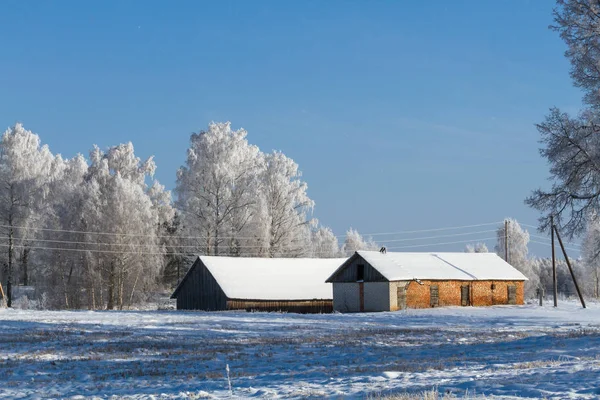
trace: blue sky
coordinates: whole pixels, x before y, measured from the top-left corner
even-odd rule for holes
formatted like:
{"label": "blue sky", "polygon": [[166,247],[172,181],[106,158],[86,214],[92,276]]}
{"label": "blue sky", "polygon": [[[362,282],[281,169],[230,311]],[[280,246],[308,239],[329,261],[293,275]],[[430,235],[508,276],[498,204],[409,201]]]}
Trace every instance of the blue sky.
{"label": "blue sky", "polygon": [[[231,121],[234,127],[248,129],[248,140],[265,151],[280,150],[298,162],[309,185],[309,195],[316,201],[315,216],[340,236],[350,225],[365,233],[411,230],[483,223],[513,217],[525,223],[536,223],[537,213],[523,205],[523,199],[536,187],[547,185],[547,166],[538,154],[538,134],[534,127],[552,105],[575,113],[580,106],[580,92],[571,85],[562,40],[547,27],[552,21],[552,2],[518,0],[497,2],[462,1],[400,2],[377,1],[233,2],[164,1],[90,2],[69,1],[32,3],[8,0],[0,3],[3,22],[0,50],[4,56],[0,68],[0,125],[7,127],[20,120],[56,152],[68,157],[89,151],[94,143],[104,147],[132,140],[139,157],[155,156],[158,166],[157,179],[173,189],[176,170],[184,161],[190,133],[205,128],[210,121]],[[463,244],[414,250],[461,250]],[[546,255],[548,248],[533,245],[533,252]]]}

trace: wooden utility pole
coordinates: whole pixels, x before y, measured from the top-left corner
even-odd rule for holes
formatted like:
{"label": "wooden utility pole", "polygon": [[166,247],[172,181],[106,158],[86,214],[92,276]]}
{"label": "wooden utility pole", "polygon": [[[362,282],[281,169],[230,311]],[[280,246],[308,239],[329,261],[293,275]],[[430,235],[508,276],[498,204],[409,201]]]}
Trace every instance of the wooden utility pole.
{"label": "wooden utility pole", "polygon": [[557,276],[556,269],[555,250],[554,235],[555,229],[553,215],[549,218],[551,218],[551,237],[552,259],[553,282],[553,286],[554,307],[557,307]]}
{"label": "wooden utility pole", "polygon": [[572,268],[567,254],[561,238],[558,231],[556,227],[554,227],[555,232],[567,264],[570,273],[572,278],[578,295],[583,308],[586,308],[586,306],[582,295],[578,284]]}
{"label": "wooden utility pole", "polygon": [[509,260],[508,253],[508,226],[509,222],[506,218],[505,222],[504,231],[504,238],[505,256],[505,260],[508,264]]}

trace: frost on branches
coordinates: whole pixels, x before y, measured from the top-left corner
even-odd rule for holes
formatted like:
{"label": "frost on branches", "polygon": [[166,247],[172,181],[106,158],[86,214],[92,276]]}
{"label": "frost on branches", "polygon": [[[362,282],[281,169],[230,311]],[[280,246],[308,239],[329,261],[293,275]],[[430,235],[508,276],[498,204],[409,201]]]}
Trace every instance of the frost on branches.
{"label": "frost on branches", "polygon": [[249,233],[247,228],[254,223],[260,212],[259,189],[261,170],[263,166],[262,156],[257,147],[249,144],[246,139],[247,132],[241,129],[236,131],[231,129],[230,123],[210,123],[208,130],[191,135],[186,164],[178,170],[176,192],[178,196],[177,206],[182,211],[183,223],[186,234],[194,237],[195,252],[213,255],[245,254],[245,250],[255,249],[256,254],[261,254],[266,246],[266,237],[257,232]]}
{"label": "frost on branches", "polygon": [[[42,215],[50,181],[55,170],[54,165],[55,159],[46,146],[41,146],[39,137],[30,131],[24,129],[20,123],[4,132],[0,145],[0,214],[2,235],[4,239],[2,247],[2,282],[6,289],[7,305],[12,306],[12,286],[20,283],[29,284],[29,258],[31,239],[36,233],[35,228]],[[19,275],[15,274],[15,266],[19,262]]]}
{"label": "frost on branches", "polygon": [[3,262],[2,281],[7,288],[8,302],[11,306],[11,289],[14,284],[33,286],[38,296],[44,295],[46,306],[58,308],[122,308],[140,300],[149,289],[154,287],[163,263],[164,251],[159,235],[161,225],[173,217],[170,195],[157,181],[150,185],[145,182],[154,174],[156,166],[151,158],[143,162],[135,155],[132,143],[115,146],[103,151],[96,147],[91,152],[89,161],[80,155],[68,160],[53,155],[47,147],[41,145],[39,137],[18,124],[5,132],[2,138],[0,157],[0,215],[2,219],[2,231],[6,244],[2,253]]}
{"label": "frost on branches", "polygon": [[371,238],[365,239],[361,236],[357,230],[350,228],[346,233],[345,241],[343,245],[342,252],[344,256],[350,256],[359,250],[379,250],[380,246],[374,242]]}
{"label": "frost on branches", "polygon": [[600,62],[600,8],[597,2],[586,0],[560,0],[554,12],[555,25],[551,28],[558,32],[567,45],[565,55],[571,62],[571,76],[573,83],[585,92],[584,101],[586,108],[576,116],[571,116],[554,107],[543,121],[536,126],[541,136],[542,147],[539,152],[550,163],[550,179],[552,183],[549,189],[541,188],[534,191],[526,201],[527,204],[543,213],[540,223],[540,230],[549,231],[550,216],[553,215],[555,223],[568,238],[585,233],[589,216],[597,213],[600,207],[600,69],[597,68]]}
{"label": "frost on branches", "polygon": [[475,244],[467,244],[465,248],[465,252],[468,253],[488,253],[488,249],[486,244],[484,243],[477,243]]}
{"label": "frost on branches", "polygon": [[290,158],[278,151],[265,155],[255,146],[248,144],[246,130],[232,130],[228,123],[210,123],[207,130],[191,136],[186,163],[179,171],[176,190],[178,197],[177,205],[182,214],[183,228],[192,254],[269,257],[301,257],[312,256],[335,257],[340,249],[334,249],[328,232],[321,229],[310,217],[314,204],[307,194],[307,184],[302,180],[298,165]]}

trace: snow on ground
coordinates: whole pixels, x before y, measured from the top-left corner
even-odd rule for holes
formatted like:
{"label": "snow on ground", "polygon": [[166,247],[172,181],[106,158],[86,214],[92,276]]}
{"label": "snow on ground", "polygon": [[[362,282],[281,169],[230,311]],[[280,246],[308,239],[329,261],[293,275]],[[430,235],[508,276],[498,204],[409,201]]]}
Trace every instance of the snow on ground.
{"label": "snow on ground", "polygon": [[482,308],[445,308],[362,314],[303,315],[275,313],[146,311],[134,312],[41,311],[0,310],[0,398],[230,398],[225,365],[230,365],[234,398],[363,398],[375,393],[418,392],[437,387],[441,393],[451,392],[461,397],[465,392],[501,398],[600,398],[600,304],[591,304],[585,311],[575,302],[562,302],[557,309],[532,305]]}

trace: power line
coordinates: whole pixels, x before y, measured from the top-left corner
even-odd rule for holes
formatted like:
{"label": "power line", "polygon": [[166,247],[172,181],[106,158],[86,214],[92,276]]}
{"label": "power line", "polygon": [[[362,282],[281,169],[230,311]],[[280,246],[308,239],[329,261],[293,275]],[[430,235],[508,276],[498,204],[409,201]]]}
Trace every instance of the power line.
{"label": "power line", "polygon": [[485,230],[483,231],[470,232],[464,233],[460,233],[444,235],[431,236],[427,237],[409,238],[398,239],[388,240],[382,240],[383,243],[396,242],[412,241],[432,239],[451,237],[462,236],[466,236],[485,233],[496,232],[496,230]]}
{"label": "power line", "polygon": [[[166,238],[189,239],[212,239],[214,236],[189,236],[167,235],[156,235],[146,234],[124,233],[106,232],[92,231],[70,230],[62,229],[40,228],[35,227],[13,226],[0,224],[0,228],[7,228],[38,231],[47,232],[69,233],[78,234],[85,234],[107,236],[136,237]],[[255,239],[257,237],[219,236],[220,239]]]}
{"label": "power line", "polygon": [[[169,255],[186,255],[194,254],[194,252],[183,253],[181,252],[158,252],[136,251],[122,251],[112,250],[90,249],[55,247],[36,246],[12,245],[13,248],[25,248],[33,250],[45,250],[62,251],[83,252],[87,252],[109,254],[125,254],[148,255],[158,255],[162,256]],[[483,241],[496,239],[495,237],[483,238],[449,242],[414,245],[394,247],[388,249],[416,248],[421,247],[445,245],[463,243],[468,243],[474,241]],[[11,247],[7,244],[0,244],[0,247]],[[319,252],[314,254],[330,254],[330,252]]]}
{"label": "power line", "polygon": [[[538,241],[532,240],[529,242],[545,245],[550,247],[553,246],[549,243]],[[565,246],[565,249],[580,253],[581,251],[581,249],[572,248]]]}
{"label": "power line", "polygon": [[[0,228],[8,228],[24,230],[30,230],[44,232],[52,232],[78,234],[96,235],[105,236],[132,237],[166,238],[177,239],[214,239],[214,236],[192,236],[170,235],[160,235],[129,233],[124,233],[93,231],[59,229],[19,226],[13,226],[0,224]],[[407,231],[402,231],[382,233],[370,233],[360,234],[364,237],[418,233],[434,232],[450,230],[454,230],[495,225],[502,222],[496,222],[459,226],[428,229]],[[243,240],[258,239],[254,236],[219,236],[219,239],[243,239]],[[336,238],[346,237],[348,235],[335,235]]]}
{"label": "power line", "polygon": [[520,224],[519,225],[527,227],[537,229],[535,230],[539,229],[539,226],[528,224],[518,222],[518,221],[516,222]]}
{"label": "power line", "polygon": [[[180,255],[187,256],[197,254],[194,252],[185,253],[179,252],[158,252],[136,251],[122,251],[108,250],[86,249],[70,248],[52,247],[34,246],[16,245],[12,245],[13,248],[23,248],[39,250],[71,251],[76,252],[90,252],[95,253],[118,254],[124,254],[147,255],[157,255],[161,256],[172,255]],[[332,253],[329,252],[318,252],[313,254],[328,255]],[[0,247],[10,247],[10,245],[6,244],[0,244]]]}
{"label": "power line", "polygon": [[458,241],[439,243],[423,244],[415,245],[390,247],[387,249],[396,249],[413,248],[424,247],[435,246],[446,245],[464,243],[469,243],[475,241],[480,241],[493,240],[498,239],[495,237],[490,237],[488,238],[474,239]]}
{"label": "power line", "polygon": [[[59,240],[49,239],[30,238],[14,237],[13,240],[16,241],[23,240],[21,241],[39,242],[50,243],[73,244],[93,245],[102,246],[117,246],[140,247],[158,247],[162,246],[178,248],[198,248],[198,245],[190,245],[166,244],[158,243],[154,244],[142,243],[126,243],[102,242],[80,241]],[[495,230],[486,230],[482,231],[441,235],[425,237],[409,238],[389,240],[385,241],[386,243],[393,242],[400,242],[424,240],[437,239],[442,238],[462,236],[467,236],[485,233],[495,232]],[[264,245],[238,245],[237,248],[264,248]],[[8,238],[2,237],[0,240],[8,240]]]}
{"label": "power line", "polygon": [[[548,238],[544,236],[536,235],[531,235],[530,233],[530,237],[541,239],[549,240],[548,239]],[[563,242],[573,246],[581,247],[583,245],[573,242]]]}
{"label": "power line", "polygon": [[[50,240],[52,239],[23,238],[16,238],[16,237],[12,239],[16,241],[20,240],[32,242],[58,243],[67,244],[82,244],[86,245],[109,246],[117,246],[140,247],[163,247],[194,248],[198,248],[198,245],[184,245],[170,244],[158,243],[154,244],[142,243],[116,243],[80,241]],[[266,246],[256,245],[240,245],[234,247],[243,248],[263,248]],[[1,240],[7,240],[9,239],[4,237],[0,239]]]}
{"label": "power line", "polygon": [[[464,229],[468,228],[488,226],[492,225],[496,225],[502,223],[502,221],[494,222],[479,224],[459,226],[428,229],[419,230],[403,231],[392,232],[378,233],[369,233],[361,234],[361,236],[377,236],[392,235],[396,235],[414,233],[420,233],[440,231]],[[345,237],[348,235],[338,235],[335,237]]]}

